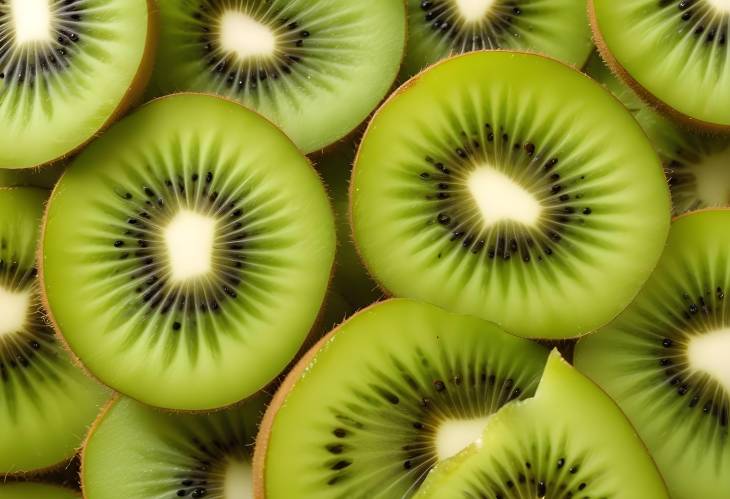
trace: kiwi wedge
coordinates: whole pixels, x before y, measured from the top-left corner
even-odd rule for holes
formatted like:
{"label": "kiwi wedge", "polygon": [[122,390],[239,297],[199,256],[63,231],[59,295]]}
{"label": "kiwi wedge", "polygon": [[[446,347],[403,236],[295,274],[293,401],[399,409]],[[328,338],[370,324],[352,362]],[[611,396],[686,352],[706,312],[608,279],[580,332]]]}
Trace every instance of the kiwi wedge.
{"label": "kiwi wedge", "polygon": [[397,75],[402,59],[405,45],[406,13],[403,1],[383,0],[356,1],[348,0],[160,0],[161,27],[160,48],[150,90],[157,95],[180,91],[211,92],[236,100],[258,111],[282,128],[305,153],[320,149],[342,138],[359,125],[386,95]]}
{"label": "kiwi wedge", "polygon": [[452,314],[427,304],[399,299],[382,302],[360,312],[327,336],[297,364],[278,391],[263,420],[254,458],[254,481],[256,497],[279,498],[410,497],[436,462],[452,455],[479,436],[486,421],[505,403],[533,395],[548,355],[547,348],[507,334],[491,323],[474,318]]}
{"label": "kiwi wedge", "polygon": [[8,483],[0,484],[0,499],[78,499],[82,496],[76,492],[69,489],[54,485],[27,482],[25,483]]}
{"label": "kiwi wedge", "polygon": [[669,499],[666,487],[654,463],[626,417],[605,393],[561,358],[557,351],[552,352],[534,398],[506,406],[490,419],[480,439],[454,458],[439,465],[434,469],[416,497],[420,499],[493,498],[509,499],[538,498]]}
{"label": "kiwi wedge", "polygon": [[730,263],[727,250],[730,245],[730,210],[718,209],[688,214],[676,219],[671,229],[666,249],[655,272],[634,303],[611,324],[578,343],[575,354],[576,366],[606,390],[618,403],[634,424],[648,446],[667,481],[672,497],[676,499],[719,499],[728,497],[730,489],[730,442],[728,424],[730,412],[730,305],[724,293],[730,288]]}
{"label": "kiwi wedge", "polygon": [[71,458],[80,444],[88,426],[109,395],[106,390],[87,377],[73,365],[68,355],[57,341],[41,307],[35,257],[44,203],[48,195],[48,191],[32,188],[1,188],[0,193],[0,428],[0,475],[28,472],[53,467]]}
{"label": "kiwi wedge", "polygon": [[212,414],[174,414],[161,412],[125,397],[115,399],[97,420],[88,437],[82,452],[81,482],[85,497],[96,499],[119,499],[179,498],[239,499],[252,497],[251,455],[259,421],[264,411],[266,397],[258,395],[244,403]]}
{"label": "kiwi wedge", "polygon": [[328,285],[335,251],[334,219],[323,184],[305,157],[281,131],[257,114],[235,103],[212,95],[179,94],[151,102],[109,130],[74,160],[50,196],[43,235],[42,281],[54,324],[89,372],[116,390],[150,405],[177,410],[205,410],[232,404],[253,394],[274,378],[294,357],[318,315]]}
{"label": "kiwi wedge", "polygon": [[614,97],[585,75],[557,61],[533,54],[503,51],[483,51],[458,56],[437,64],[405,84],[375,114],[360,145],[351,183],[351,213],[355,240],[367,267],[382,287],[394,295],[431,302],[446,309],[494,321],[508,331],[525,337],[564,338],[580,336],[606,324],[632,300],[655,266],[664,244],[670,221],[670,197],[658,157],[640,127]]}
{"label": "kiwi wedge", "polygon": [[482,49],[501,49],[524,50],[546,54],[578,67],[583,67],[593,47],[584,0],[408,0],[408,46],[402,72],[407,76],[413,75],[428,65],[449,56]]}
{"label": "kiwi wedge", "polygon": [[0,168],[9,169],[37,167],[67,156],[81,147],[122,114],[143,92],[150,75],[156,37],[154,0],[4,0],[0,2]]}

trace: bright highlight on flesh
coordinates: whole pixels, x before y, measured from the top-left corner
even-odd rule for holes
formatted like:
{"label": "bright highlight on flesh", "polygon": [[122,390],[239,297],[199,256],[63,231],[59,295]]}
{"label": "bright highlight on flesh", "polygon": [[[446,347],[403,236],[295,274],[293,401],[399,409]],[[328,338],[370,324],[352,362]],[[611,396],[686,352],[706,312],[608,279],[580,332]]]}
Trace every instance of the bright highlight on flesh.
{"label": "bright highlight on flesh", "polygon": [[726,12],[730,13],[730,0],[706,0],[709,4],[717,10],[722,12]]}
{"label": "bright highlight on flesh", "polygon": [[229,498],[237,498],[246,499],[253,498],[253,478],[251,465],[245,462],[236,460],[231,460],[228,465],[225,472],[224,490],[223,497]]}
{"label": "bright highlight on flesh", "polygon": [[9,291],[0,286],[0,338],[4,335],[15,333],[21,330],[25,324],[26,319],[29,311],[30,301],[30,291],[18,292]]}
{"label": "bright highlight on flesh", "polygon": [[496,0],[456,0],[456,4],[461,17],[466,21],[470,22],[482,20]]}
{"label": "bright highlight on flesh", "polygon": [[730,168],[727,167],[730,162],[730,151],[723,151],[722,153],[706,157],[692,169],[695,179],[697,197],[709,206],[726,206],[730,201]]}
{"label": "bright highlight on flesh", "polygon": [[46,42],[51,41],[51,15],[50,0],[11,0],[11,16],[14,25],[15,43],[20,44],[31,42]]}
{"label": "bright highlight on flesh", "polygon": [[701,335],[694,336],[691,340],[688,347],[688,354],[690,366],[696,370],[705,372],[725,388],[726,392],[730,395],[730,328],[726,328]]}
{"label": "bright highlight on flesh", "polygon": [[215,220],[189,210],[181,210],[172,220],[164,231],[164,237],[173,281],[182,281],[203,275],[211,270],[213,247],[215,235]]}
{"label": "bright highlight on flesh", "polygon": [[273,55],[276,47],[276,39],[273,33],[269,28],[243,13],[236,11],[228,11],[222,17],[220,33],[220,42],[223,49],[235,53],[242,58]]}
{"label": "bright highlight on flesh", "polygon": [[542,208],[540,204],[533,195],[517,184],[508,176],[488,166],[482,166],[473,171],[468,180],[468,187],[482,215],[484,226],[488,227],[499,222],[509,220],[530,226],[535,224],[539,218]]}
{"label": "bright highlight on flesh", "polygon": [[440,424],[435,437],[437,457],[441,460],[445,460],[455,455],[472,443],[476,442],[480,439],[489,416],[466,420],[445,420]]}

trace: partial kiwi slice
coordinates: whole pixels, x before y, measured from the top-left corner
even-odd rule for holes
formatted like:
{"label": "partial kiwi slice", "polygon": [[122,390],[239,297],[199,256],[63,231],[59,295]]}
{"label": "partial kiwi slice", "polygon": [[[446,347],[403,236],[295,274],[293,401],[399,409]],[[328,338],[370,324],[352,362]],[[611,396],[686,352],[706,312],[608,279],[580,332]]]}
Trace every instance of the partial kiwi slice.
{"label": "partial kiwi slice", "polygon": [[0,4],[0,168],[11,169],[39,166],[69,155],[89,141],[102,129],[121,115],[142,93],[150,75],[156,36],[153,0],[2,0]]}
{"label": "partial kiwi slice", "polygon": [[4,189],[0,190],[0,428],[0,475],[38,470],[55,466],[71,458],[79,446],[88,426],[93,420],[100,407],[109,396],[107,390],[88,378],[72,364],[68,355],[57,341],[41,307],[35,258],[44,202],[49,194],[45,190],[29,188]]}
{"label": "partial kiwi slice", "polygon": [[345,136],[364,120],[386,94],[396,77],[403,55],[405,41],[406,17],[404,1],[382,0],[357,1],[347,0],[312,1],[308,0],[160,0],[161,28],[160,48],[153,77],[152,91],[158,94],[189,90],[216,93],[238,101],[260,112],[282,128],[304,152],[308,153],[324,147]]}
{"label": "partial kiwi slice", "polygon": [[630,2],[618,2],[614,0],[589,0],[590,17],[598,48],[612,70],[637,92],[664,111],[695,126],[730,130],[730,67],[727,63],[730,53],[728,42],[730,35],[730,3],[725,0],[634,0]]}
{"label": "partial kiwi slice", "polygon": [[403,73],[407,76],[413,75],[431,63],[449,56],[482,49],[518,49],[541,53],[554,57],[574,66],[583,67],[592,49],[590,27],[587,19],[585,2],[580,0],[431,0],[407,0],[409,20],[408,47],[404,63]]}
{"label": "partial kiwi slice", "polygon": [[120,392],[147,403],[169,409],[202,410],[229,405],[253,394],[274,378],[293,359],[318,315],[328,285],[335,249],[334,218],[322,183],[305,157],[283,133],[259,115],[231,101],[209,95],[181,94],[153,101],[111,129],[76,158],[55,188],[48,205],[42,248],[44,291],[56,326],[80,360],[95,376]]}
{"label": "partial kiwi slice", "polygon": [[79,499],[81,495],[72,490],[63,487],[47,484],[24,482],[26,483],[10,483],[0,484],[0,499]]}
{"label": "partial kiwi slice", "polygon": [[436,467],[417,495],[417,499],[496,498],[509,499],[532,498],[669,499],[666,487],[648,452],[625,416],[608,396],[561,358],[557,351],[552,352],[534,398],[511,404],[501,410],[488,422],[480,439],[454,458]]}
{"label": "partial kiwi slice", "polygon": [[450,457],[477,438],[489,417],[508,401],[532,396],[548,355],[547,348],[507,334],[492,324],[475,318],[450,314],[431,305],[405,300],[392,300],[377,304],[359,313],[328,335],[290,373],[267,411],[258,439],[254,467],[256,497],[279,498],[410,497],[437,461]]}
{"label": "partial kiwi slice", "polygon": [[635,425],[654,456],[667,481],[673,498],[678,499],[704,498],[709,499],[727,498],[730,487],[730,442],[728,425],[730,414],[730,305],[725,294],[730,287],[730,210],[709,210],[681,216],[673,224],[665,252],[655,272],[634,303],[613,322],[596,334],[581,340],[576,347],[576,366],[603,387],[618,403]]}
{"label": "partial kiwi slice", "polygon": [[657,154],[629,112],[610,94],[586,76],[554,60],[533,54],[486,50],[459,56],[436,65],[402,86],[374,116],[360,146],[351,184],[351,209],[355,240],[368,268],[382,286],[394,295],[427,301],[447,309],[492,320],[510,332],[527,337],[562,338],[579,336],[607,323],[630,302],[655,266],[667,235],[670,216],[669,194]]}
{"label": "partial kiwi slice", "polygon": [[52,189],[65,169],[65,165],[63,161],[61,164],[48,165],[41,168],[21,169],[0,169],[0,188],[5,187],[35,187],[47,189]]}
{"label": "partial kiwi slice", "polygon": [[90,433],[82,452],[81,482],[85,497],[96,499],[125,499],[176,498],[241,499],[253,497],[251,462],[251,455],[259,421],[264,412],[266,397],[258,394],[244,404],[211,414],[190,415],[163,413],[125,397],[118,398],[100,415]]}

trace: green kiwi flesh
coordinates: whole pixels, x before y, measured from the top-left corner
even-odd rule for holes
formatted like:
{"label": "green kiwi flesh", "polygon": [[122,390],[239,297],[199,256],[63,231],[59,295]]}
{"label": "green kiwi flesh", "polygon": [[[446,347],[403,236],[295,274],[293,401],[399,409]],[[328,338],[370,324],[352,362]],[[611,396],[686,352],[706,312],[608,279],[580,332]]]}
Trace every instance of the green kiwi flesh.
{"label": "green kiwi flesh", "polygon": [[23,483],[8,483],[0,484],[0,499],[79,499],[80,495],[76,492],[69,489],[54,485],[25,482]]}
{"label": "green kiwi flesh", "polygon": [[454,458],[437,466],[416,496],[417,499],[496,498],[508,499],[537,498],[669,499],[665,485],[654,463],[629,422],[612,400],[594,384],[562,359],[557,351],[552,352],[534,398],[510,404],[502,409],[488,422],[480,439]]}
{"label": "green kiwi flesh", "polygon": [[32,188],[1,188],[0,193],[0,428],[0,475],[27,472],[51,467],[71,458],[79,446],[88,426],[109,394],[106,390],[88,378],[74,365],[66,352],[56,339],[41,307],[35,259],[43,207],[49,192]]}
{"label": "green kiwi flesh", "polygon": [[155,39],[153,16],[148,0],[76,0],[58,1],[36,0],[3,0],[0,4],[0,168],[10,169],[40,166],[66,156],[89,141],[131,103],[132,99],[143,89],[150,72],[148,61]]}
{"label": "green kiwi flesh", "polygon": [[431,302],[446,309],[494,321],[509,332],[527,337],[562,338],[581,336],[609,322],[631,301],[657,262],[669,228],[670,198],[660,163],[646,136],[627,110],[603,88],[579,72],[553,60],[533,54],[502,51],[486,51],[466,54],[441,62],[405,84],[377,111],[360,145],[351,183],[351,212],[355,241],[367,267],[382,287],[394,295]]}
{"label": "green kiwi flesh", "polygon": [[719,499],[728,497],[730,489],[730,440],[728,430],[730,411],[730,374],[728,361],[730,349],[730,305],[725,295],[730,286],[730,261],[726,253],[730,244],[730,210],[718,209],[688,214],[678,218],[673,224],[665,251],[656,270],[634,303],[613,322],[595,334],[580,341],[575,352],[576,366],[606,390],[617,402],[632,421],[649,448],[667,481],[672,497],[676,499]]}
{"label": "green kiwi flesh", "polygon": [[78,156],[55,187],[48,205],[43,241],[43,288],[55,325],[86,368],[113,389],[151,405],[177,410],[204,410],[228,405],[248,397],[268,383],[293,359],[318,315],[328,284],[335,252],[335,232],[332,212],[322,183],[307,160],[281,131],[257,114],[231,101],[210,95],[180,94],[153,101],[116,125]]}
{"label": "green kiwi flesh", "polygon": [[58,180],[66,167],[62,164],[53,164],[41,168],[23,169],[0,169],[0,188],[5,187],[34,187],[48,189],[52,189],[55,184]]}
{"label": "green kiwi flesh", "polygon": [[365,2],[346,0],[315,2],[308,0],[160,0],[159,4],[161,19],[160,49],[150,89],[158,95],[179,91],[211,92],[236,100],[258,111],[282,128],[305,154],[320,149],[342,138],[360,124],[385,96],[397,75],[404,52],[406,21],[403,1],[371,0]]}
{"label": "green kiwi flesh", "polygon": [[427,304],[398,299],[379,303],[355,315],[332,333],[295,368],[281,387],[267,413],[257,445],[254,475],[259,480],[256,497],[279,498],[410,497],[436,462],[459,450],[479,434],[486,420],[505,403],[533,395],[547,358],[547,348],[507,334],[491,323],[474,318],[452,314]]}

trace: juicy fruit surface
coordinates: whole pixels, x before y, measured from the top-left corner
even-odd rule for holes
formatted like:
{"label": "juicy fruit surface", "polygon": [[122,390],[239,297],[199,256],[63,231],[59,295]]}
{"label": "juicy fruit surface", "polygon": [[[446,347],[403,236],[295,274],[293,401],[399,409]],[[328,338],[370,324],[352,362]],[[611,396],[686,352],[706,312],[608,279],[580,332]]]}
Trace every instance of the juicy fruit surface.
{"label": "juicy fruit surface", "polygon": [[64,488],[56,486],[34,483],[8,483],[0,485],[0,499],[79,499],[80,495],[74,491]]}
{"label": "juicy fruit surface", "polygon": [[0,303],[0,426],[0,472],[4,474],[29,471],[52,466],[72,457],[100,406],[108,395],[106,390],[97,385],[71,364],[67,354],[55,339],[52,328],[45,321],[40,302],[35,256],[43,205],[48,195],[47,191],[28,188],[0,189]]}
{"label": "juicy fruit surface", "polygon": [[504,499],[543,498],[669,499],[666,488],[654,464],[626,418],[607,395],[553,352],[550,357],[534,398],[508,405],[489,420],[480,440],[452,459],[437,466],[416,496],[420,499],[436,498],[441,499],[500,497]]}
{"label": "juicy fruit surface", "polygon": [[[669,195],[658,158],[630,114],[596,83],[559,63],[536,55],[502,52],[487,52],[464,55],[441,63],[404,85],[376,114],[360,146],[351,187],[351,206],[355,238],[363,259],[377,280],[393,294],[434,303],[448,309],[492,320],[516,335],[552,338],[579,336],[606,323],[627,305],[650,274],[663,247],[669,224]],[[475,74],[491,75],[487,78],[474,78]]]}
{"label": "juicy fruit surface", "polygon": [[175,409],[208,409],[233,403],[256,392],[284,368],[304,341],[322,303],[334,254],[334,224],[324,189],[308,162],[283,134],[256,114],[232,102],[210,96],[182,94],[154,101],[110,130],[82,154],[66,172],[50,198],[43,242],[45,292],[56,324],[74,352],[94,375],[119,391],[149,404]]}
{"label": "juicy fruit surface", "polygon": [[339,328],[313,357],[304,359],[282,399],[272,406],[273,415],[264,462],[263,475],[265,494],[268,498],[410,497],[442,454],[454,447],[444,426],[457,427],[452,438],[466,445],[458,431],[459,423],[485,419],[508,401],[530,396],[534,392],[547,355],[547,349],[506,334],[492,324],[473,318],[450,314],[430,305],[404,300],[391,300],[362,311]]}
{"label": "juicy fruit surface", "polygon": [[[0,2],[0,168],[26,168],[43,164],[64,156],[89,140],[109,121],[134,83],[150,42],[150,14],[147,0],[70,0],[72,1],[26,2],[38,7],[38,11],[21,8],[25,2],[9,1]],[[39,33],[27,33],[38,38],[25,39],[21,27],[26,24],[36,29],[46,15],[49,27]]]}
{"label": "juicy fruit surface", "polygon": [[165,93],[183,90],[211,92],[237,100],[263,114],[283,129],[303,151],[310,152],[326,146],[343,137],[360,123],[385,95],[398,72],[405,42],[405,9],[402,2],[389,0],[372,0],[365,2],[334,0],[315,2],[308,0],[162,0],[160,4],[162,26],[159,55],[152,85],[154,92]]}
{"label": "juicy fruit surface", "polygon": [[634,424],[651,451],[666,479],[673,497],[679,499],[699,497],[714,499],[725,498],[730,487],[730,476],[727,472],[730,455],[728,420],[730,412],[730,376],[727,370],[730,339],[726,290],[730,288],[730,262],[725,254],[730,242],[730,210],[709,210],[681,217],[673,223],[665,253],[653,275],[634,303],[613,322],[596,334],[580,341],[576,349],[576,366],[603,387],[618,403]]}

